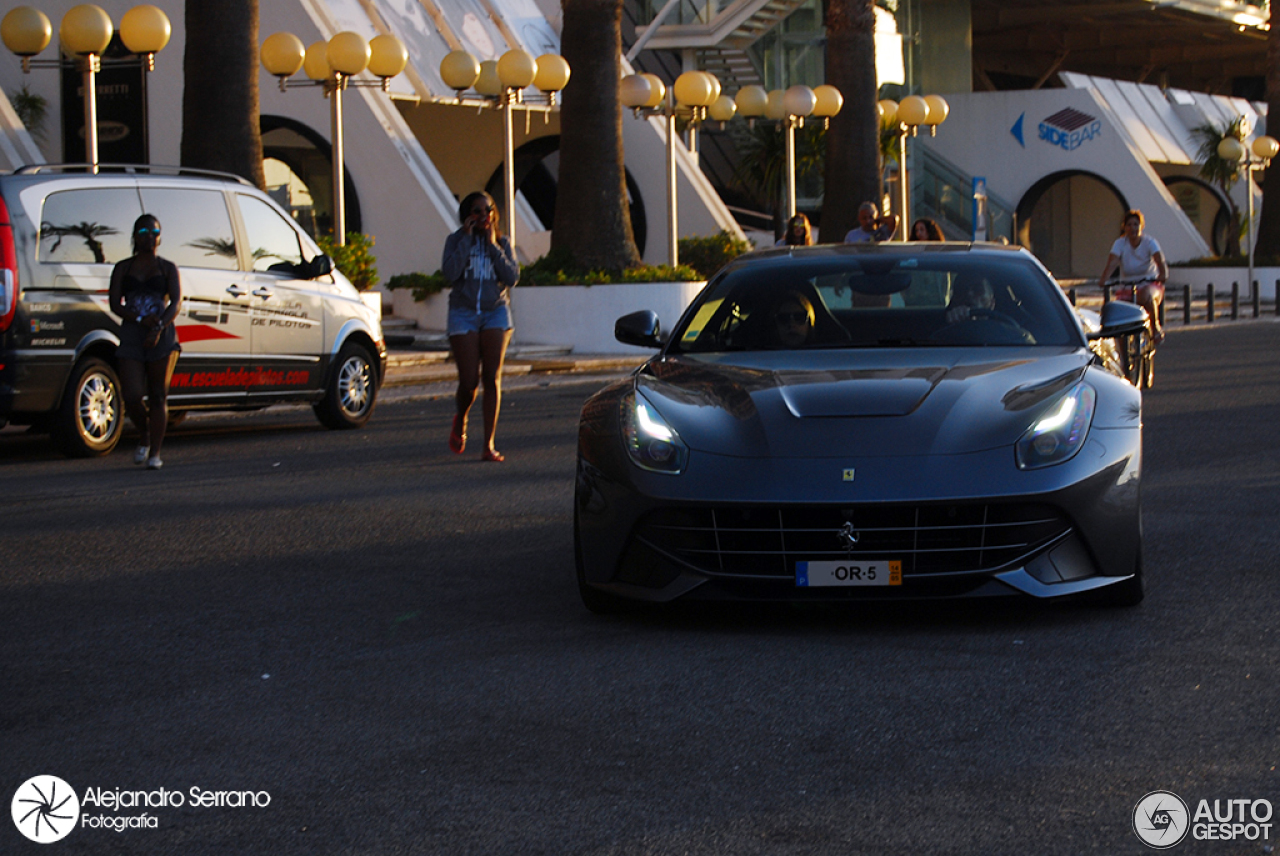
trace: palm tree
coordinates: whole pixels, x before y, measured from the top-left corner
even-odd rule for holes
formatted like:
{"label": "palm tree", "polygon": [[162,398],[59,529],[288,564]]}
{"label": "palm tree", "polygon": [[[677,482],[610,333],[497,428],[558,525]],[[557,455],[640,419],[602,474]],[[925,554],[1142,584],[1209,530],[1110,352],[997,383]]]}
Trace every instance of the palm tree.
{"label": "palm tree", "polygon": [[880,131],[877,107],[877,85],[874,38],[875,0],[827,0],[825,15],[826,37],[826,82],[838,88],[844,96],[844,108],[831,120],[826,142],[825,191],[821,225],[823,236],[837,241],[856,224],[857,211],[861,203],[868,201],[879,203],[882,196],[880,162]]}
{"label": "palm tree", "polygon": [[224,171],[242,176],[261,188],[265,188],[259,114],[258,71],[258,0],[185,0],[185,17],[184,91],[182,119],[181,162],[186,166]]}
{"label": "palm tree", "polygon": [[619,96],[622,0],[562,0],[563,22],[560,50],[574,72],[564,92],[561,113],[560,168],[552,236],[552,250],[564,249],[583,267],[618,270],[639,265],[640,257],[634,240],[626,194],[622,136],[622,107]]}
{"label": "palm tree", "polygon": [[[1265,172],[1262,187],[1262,200],[1261,213],[1256,240],[1256,246],[1267,248],[1267,252],[1274,253],[1280,246],[1280,169],[1269,168]],[[1266,68],[1266,91],[1269,117],[1280,117],[1280,20],[1269,29]],[[1280,121],[1267,123],[1267,132],[1274,137],[1280,137]],[[1275,204],[1267,205],[1269,199]]]}
{"label": "palm tree", "polygon": [[64,237],[79,237],[83,240],[97,263],[105,263],[106,259],[102,242],[98,240],[99,237],[118,234],[118,230],[112,227],[83,221],[77,224],[57,225],[47,222],[42,222],[40,233],[42,240],[51,236],[58,238],[50,249],[51,254],[57,251]]}
{"label": "palm tree", "polygon": [[1241,256],[1240,237],[1242,222],[1238,207],[1230,195],[1230,190],[1243,176],[1241,162],[1222,158],[1218,153],[1218,146],[1227,136],[1243,141],[1247,134],[1244,117],[1238,116],[1222,128],[1211,122],[1191,128],[1191,133],[1200,144],[1197,157],[1201,164],[1199,176],[1217,185],[1227,198],[1230,206],[1230,222],[1223,256]]}
{"label": "palm tree", "polygon": [[[783,233],[781,201],[784,181],[785,155],[784,128],[767,121],[757,121],[752,129],[735,124],[733,135],[739,161],[734,174],[734,182],[745,190],[754,202],[773,214],[775,237]],[[796,172],[797,178],[822,170],[826,145],[826,132],[819,123],[813,122],[796,132]]]}

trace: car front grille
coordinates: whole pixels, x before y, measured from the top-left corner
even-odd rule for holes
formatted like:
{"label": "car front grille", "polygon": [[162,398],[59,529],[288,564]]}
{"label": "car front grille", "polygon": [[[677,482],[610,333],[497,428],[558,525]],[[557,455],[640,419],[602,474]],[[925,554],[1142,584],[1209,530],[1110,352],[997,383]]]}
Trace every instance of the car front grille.
{"label": "car front grille", "polygon": [[901,559],[904,578],[938,577],[988,572],[1016,563],[1071,531],[1069,522],[1051,506],[1016,503],[889,505],[885,506],[749,506],[661,508],[647,513],[634,532],[639,540],[709,574],[755,578],[794,578],[798,561]]}

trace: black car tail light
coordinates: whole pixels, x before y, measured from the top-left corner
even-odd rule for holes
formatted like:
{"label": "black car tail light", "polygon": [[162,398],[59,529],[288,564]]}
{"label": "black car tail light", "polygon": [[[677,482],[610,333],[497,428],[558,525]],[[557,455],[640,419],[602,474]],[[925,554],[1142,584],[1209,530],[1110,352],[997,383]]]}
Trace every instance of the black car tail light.
{"label": "black car tail light", "polygon": [[0,332],[6,332],[12,323],[18,301],[19,284],[18,280],[17,257],[12,226],[8,210],[2,198],[0,198]]}

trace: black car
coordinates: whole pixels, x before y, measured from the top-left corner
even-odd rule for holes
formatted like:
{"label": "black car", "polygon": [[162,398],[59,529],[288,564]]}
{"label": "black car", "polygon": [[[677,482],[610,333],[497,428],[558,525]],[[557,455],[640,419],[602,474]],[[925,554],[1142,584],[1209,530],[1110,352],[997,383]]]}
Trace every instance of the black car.
{"label": "black car", "polygon": [[619,340],[661,350],[634,374],[591,397],[581,413],[574,517],[578,583],[587,607],[606,611],[631,601],[873,599],[1016,595],[1044,598],[1081,594],[1129,605],[1143,597],[1141,517],[1141,395],[1090,342],[1138,332],[1145,314],[1134,305],[1110,304],[1089,333],[1049,273],[1024,249],[968,244],[884,244],[781,249],[744,256],[718,273],[665,338],[653,313],[640,312],[617,321]]}

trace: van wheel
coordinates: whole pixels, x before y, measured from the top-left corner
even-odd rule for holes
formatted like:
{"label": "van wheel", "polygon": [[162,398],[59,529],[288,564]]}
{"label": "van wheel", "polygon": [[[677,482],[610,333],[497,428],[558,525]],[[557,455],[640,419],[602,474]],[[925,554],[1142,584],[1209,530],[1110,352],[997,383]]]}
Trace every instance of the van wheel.
{"label": "van wheel", "polygon": [[52,425],[52,436],[57,449],[71,457],[90,457],[106,455],[112,451],[121,437],[124,421],[122,393],[118,376],[109,364],[99,358],[86,358],[74,367],[59,410]]}
{"label": "van wheel", "polygon": [[331,429],[352,429],[362,427],[369,419],[375,406],[377,391],[377,373],[368,351],[358,344],[348,343],[341,349],[330,374],[324,398],[313,407],[317,417],[324,426]]}

